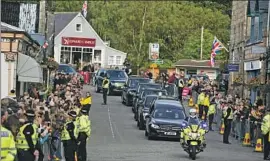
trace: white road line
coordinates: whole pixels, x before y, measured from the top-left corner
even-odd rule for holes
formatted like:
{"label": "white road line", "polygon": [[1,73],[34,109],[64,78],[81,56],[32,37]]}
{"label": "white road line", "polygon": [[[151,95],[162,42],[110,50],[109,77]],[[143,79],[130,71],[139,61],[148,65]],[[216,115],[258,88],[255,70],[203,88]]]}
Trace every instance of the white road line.
{"label": "white road line", "polygon": [[115,136],[113,128],[111,118],[109,105],[108,107],[107,105],[108,109],[108,113],[109,123],[112,135],[113,138],[115,138]]}

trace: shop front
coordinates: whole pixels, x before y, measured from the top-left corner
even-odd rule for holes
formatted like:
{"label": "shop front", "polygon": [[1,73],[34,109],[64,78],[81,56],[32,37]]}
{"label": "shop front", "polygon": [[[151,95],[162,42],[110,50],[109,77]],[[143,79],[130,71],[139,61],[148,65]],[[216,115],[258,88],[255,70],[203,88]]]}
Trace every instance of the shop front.
{"label": "shop front", "polygon": [[[248,83],[251,79],[255,78],[258,78],[260,76],[261,72],[262,65],[261,61],[257,60],[254,61],[244,62],[244,69],[247,75],[247,81]],[[253,105],[254,103],[255,102],[257,97],[259,97],[261,93],[260,92],[256,87],[252,87],[251,89],[250,87],[250,96],[249,94],[251,102]]]}

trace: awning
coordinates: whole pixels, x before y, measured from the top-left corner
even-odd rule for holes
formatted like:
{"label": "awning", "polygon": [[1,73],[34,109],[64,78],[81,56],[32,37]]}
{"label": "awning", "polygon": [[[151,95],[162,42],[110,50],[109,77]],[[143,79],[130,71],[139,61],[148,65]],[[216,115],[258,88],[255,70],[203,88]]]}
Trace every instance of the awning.
{"label": "awning", "polygon": [[38,62],[34,59],[29,56],[23,54],[19,54],[18,57],[18,64],[17,69],[18,81],[23,82],[41,83],[43,83],[43,71]]}

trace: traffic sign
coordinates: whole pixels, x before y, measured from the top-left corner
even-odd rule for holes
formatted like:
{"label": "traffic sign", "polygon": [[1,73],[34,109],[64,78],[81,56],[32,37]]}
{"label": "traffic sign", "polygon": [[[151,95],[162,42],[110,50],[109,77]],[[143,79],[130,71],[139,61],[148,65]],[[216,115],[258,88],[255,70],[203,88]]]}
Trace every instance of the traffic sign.
{"label": "traffic sign", "polygon": [[151,62],[158,64],[163,64],[163,60],[157,59],[158,60],[154,60]]}
{"label": "traffic sign", "polygon": [[159,44],[157,43],[149,43],[149,59],[152,60],[157,60],[159,57]]}

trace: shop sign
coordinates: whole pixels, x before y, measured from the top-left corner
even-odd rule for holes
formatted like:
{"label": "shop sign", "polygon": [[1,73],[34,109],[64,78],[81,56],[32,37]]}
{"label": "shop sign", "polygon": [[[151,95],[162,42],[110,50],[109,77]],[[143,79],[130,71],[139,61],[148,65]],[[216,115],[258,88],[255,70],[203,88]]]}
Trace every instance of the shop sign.
{"label": "shop sign", "polygon": [[244,65],[244,70],[247,71],[256,70],[260,70],[262,66],[261,61],[257,60],[255,61],[245,62]]}
{"label": "shop sign", "polygon": [[228,64],[227,69],[229,72],[238,72],[239,70],[239,64]]}
{"label": "shop sign", "polygon": [[62,45],[71,46],[89,47],[95,47],[96,45],[96,39],[89,38],[85,38],[69,37],[62,37]]}

